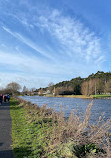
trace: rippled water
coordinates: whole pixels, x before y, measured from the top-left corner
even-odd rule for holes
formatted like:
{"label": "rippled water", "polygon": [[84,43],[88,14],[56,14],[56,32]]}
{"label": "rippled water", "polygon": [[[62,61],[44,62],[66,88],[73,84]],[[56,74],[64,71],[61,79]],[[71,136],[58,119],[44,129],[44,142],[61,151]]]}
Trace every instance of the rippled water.
{"label": "rippled water", "polygon": [[[65,115],[67,118],[70,114],[72,110],[77,109],[78,109],[78,113],[82,115],[84,115],[86,108],[89,103],[91,103],[92,99],[88,99],[74,98],[67,98],[59,97],[61,98],[56,97],[52,97],[38,96],[21,96],[20,98],[24,99],[25,100],[30,101],[32,103],[36,104],[41,107],[42,106],[45,104],[47,104],[47,108],[52,108],[57,112],[59,112],[61,110],[61,106],[63,107],[65,114]],[[111,116],[111,99],[93,99],[93,106],[91,110],[91,122],[96,122],[101,114],[104,113],[105,119],[109,119]]]}

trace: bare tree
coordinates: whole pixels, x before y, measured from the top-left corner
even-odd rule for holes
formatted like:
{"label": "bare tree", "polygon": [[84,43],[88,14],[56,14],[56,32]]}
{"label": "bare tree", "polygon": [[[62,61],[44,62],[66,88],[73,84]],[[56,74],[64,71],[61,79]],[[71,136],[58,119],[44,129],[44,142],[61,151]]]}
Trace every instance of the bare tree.
{"label": "bare tree", "polygon": [[14,82],[9,83],[6,87],[7,90],[11,90],[9,91],[13,94],[17,94],[21,88],[21,87],[18,83]]}
{"label": "bare tree", "polygon": [[54,83],[52,82],[51,81],[48,85],[48,89],[50,92],[51,94],[54,88]]}
{"label": "bare tree", "polygon": [[48,87],[54,86],[54,83],[52,82],[51,81],[48,85]]}
{"label": "bare tree", "polygon": [[104,93],[105,84],[104,80],[98,79],[100,78],[94,78],[96,79],[91,79],[83,82],[81,86],[81,93],[84,95],[89,95],[100,94]]}
{"label": "bare tree", "polygon": [[105,91],[104,89],[105,93],[111,93],[111,78],[110,80],[106,82],[105,87]]}
{"label": "bare tree", "polygon": [[27,94],[29,90],[27,90],[29,89],[25,87],[27,86],[24,86],[22,92],[23,95]]}
{"label": "bare tree", "polygon": [[88,81],[84,81],[81,86],[81,92],[82,94],[87,96],[88,94],[88,90],[89,86],[88,85]]}

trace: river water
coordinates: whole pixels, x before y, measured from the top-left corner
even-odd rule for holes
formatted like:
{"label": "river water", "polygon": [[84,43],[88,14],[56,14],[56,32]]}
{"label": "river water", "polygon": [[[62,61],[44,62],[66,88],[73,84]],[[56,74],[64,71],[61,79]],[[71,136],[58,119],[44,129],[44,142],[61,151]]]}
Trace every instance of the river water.
{"label": "river water", "polygon": [[42,106],[46,104],[47,104],[47,108],[53,108],[55,112],[60,112],[62,106],[62,108],[65,114],[65,117],[69,117],[70,113],[75,109],[77,109],[79,115],[84,116],[85,111],[88,104],[92,102],[93,102],[93,105],[91,111],[91,116],[90,120],[92,123],[96,123],[100,115],[104,113],[104,120],[111,118],[111,99],[87,99],[75,98],[55,97],[36,96],[21,96],[20,98],[24,99],[25,100],[30,101],[32,103],[36,104],[41,107]]}

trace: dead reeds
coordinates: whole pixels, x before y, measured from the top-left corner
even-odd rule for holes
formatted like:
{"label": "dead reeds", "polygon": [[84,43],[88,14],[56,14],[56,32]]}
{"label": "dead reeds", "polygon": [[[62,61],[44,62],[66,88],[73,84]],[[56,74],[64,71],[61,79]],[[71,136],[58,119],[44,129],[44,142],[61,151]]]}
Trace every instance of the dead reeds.
{"label": "dead reeds", "polygon": [[[47,109],[47,105],[45,105],[41,108],[36,105],[31,106],[32,104],[28,102],[22,100],[21,103],[22,107],[24,104],[26,108],[31,109],[27,111],[32,118],[32,113],[34,116],[34,120],[37,119],[41,119],[42,121],[42,125],[44,124],[43,121],[46,120],[50,119],[49,123],[47,123],[47,135],[50,133],[50,135],[48,138],[48,152],[53,153],[57,153],[62,155],[64,150],[67,148],[68,152],[70,150],[69,155],[73,157],[74,153],[78,158],[82,158],[84,156],[90,158],[89,153],[91,154],[92,158],[94,157],[107,158],[111,158],[111,132],[110,134],[111,126],[111,118],[106,121],[104,121],[104,117],[100,116],[98,121],[97,124],[91,125],[93,124],[89,124],[90,117],[91,111],[93,104],[92,102],[87,106],[86,111],[83,119],[80,118],[82,117],[77,115],[77,110],[73,111],[70,115],[69,118],[65,118],[64,115],[63,109],[61,109],[60,114],[56,113],[51,109]],[[68,158],[68,157],[67,153],[66,156],[67,157],[63,156],[64,158]],[[40,127],[44,128],[44,125]],[[51,129],[49,133],[48,129]]]}
{"label": "dead reeds", "polygon": [[[111,143],[109,140],[109,131],[111,128],[111,119],[109,119],[105,122],[102,116],[99,119],[97,123],[98,124],[92,125],[89,124],[91,107],[92,107],[93,103],[90,103],[87,108],[85,114],[83,121],[81,121],[82,119],[78,116],[76,112],[72,112],[68,120],[64,117],[64,114],[61,110],[60,114],[53,114],[52,118],[53,122],[53,128],[52,132],[53,136],[53,140],[52,141],[53,147],[58,146],[60,146],[60,144],[67,143],[71,141],[71,143],[72,141],[74,146],[79,145],[79,146],[83,145],[87,145],[92,143],[96,145],[99,149],[103,149],[104,151],[105,152],[101,152],[101,156],[102,154],[104,158],[106,157],[109,158],[111,157]],[[100,154],[100,153],[98,154],[99,156]],[[97,156],[96,154],[95,156]]]}

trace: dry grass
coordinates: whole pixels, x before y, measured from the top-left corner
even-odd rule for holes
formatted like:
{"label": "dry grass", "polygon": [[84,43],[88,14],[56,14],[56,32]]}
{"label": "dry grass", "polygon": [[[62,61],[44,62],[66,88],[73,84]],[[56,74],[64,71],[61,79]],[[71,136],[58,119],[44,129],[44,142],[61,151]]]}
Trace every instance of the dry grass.
{"label": "dry grass", "polygon": [[52,117],[53,123],[53,134],[52,141],[50,145],[50,147],[54,149],[54,147],[60,146],[60,144],[67,143],[70,141],[72,141],[74,146],[79,145],[87,145],[92,143],[96,145],[99,149],[103,149],[106,153],[100,153],[97,155],[95,155],[95,157],[99,157],[110,158],[111,156],[111,144],[109,136],[109,131],[111,128],[111,119],[110,119],[105,122],[104,121],[102,116],[99,118],[98,123],[94,125],[91,125],[89,124],[91,107],[94,104],[90,103],[87,108],[85,114],[85,116],[83,121],[81,121],[81,119],[76,113],[72,112],[70,115],[69,119],[66,121],[66,119],[64,117],[64,113],[61,111],[59,115],[54,113],[53,113]]}
{"label": "dry grass", "polygon": [[81,98],[85,99],[94,98],[91,96],[79,95],[56,95],[56,97],[61,97],[74,98]]}
{"label": "dry grass", "polygon": [[[93,125],[89,125],[91,106],[92,108],[93,103],[90,103],[87,108],[85,114],[83,121],[81,121],[81,117],[77,115],[77,111],[76,110],[70,114],[69,120],[64,117],[64,113],[62,109],[61,112],[59,114],[54,112],[52,109],[47,109],[47,105],[45,105],[41,108],[36,105],[33,104],[33,105],[29,102],[21,100],[18,100],[21,101],[21,104],[19,105],[24,106],[28,109],[29,117],[33,117],[32,121],[36,119],[37,119],[38,116],[41,117],[42,121],[44,118],[48,118],[51,119],[51,124],[49,121],[48,127],[52,129],[50,135],[50,140],[48,146],[48,152],[52,153],[57,151],[60,155],[59,150],[59,149],[62,145],[62,150],[65,150],[64,146],[69,143],[73,144],[74,149],[77,146],[82,147],[87,145],[94,144],[97,148],[102,150],[98,152],[94,152],[94,149],[93,152],[91,154],[92,158],[94,157],[107,158],[111,158],[111,133],[109,132],[111,129],[111,119],[110,119],[105,122],[104,121],[103,116],[100,116],[100,117],[97,124]],[[85,157],[91,158],[87,152],[85,150]],[[80,156],[76,156],[83,158],[83,157],[82,153]],[[68,158],[67,154],[64,158]],[[35,115],[38,114],[40,115]],[[30,114],[31,112],[31,116]]]}

